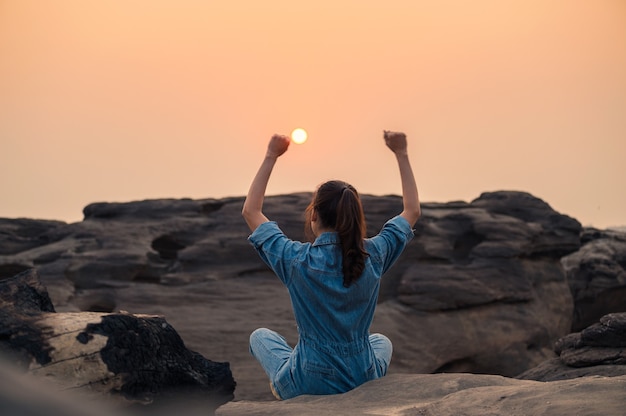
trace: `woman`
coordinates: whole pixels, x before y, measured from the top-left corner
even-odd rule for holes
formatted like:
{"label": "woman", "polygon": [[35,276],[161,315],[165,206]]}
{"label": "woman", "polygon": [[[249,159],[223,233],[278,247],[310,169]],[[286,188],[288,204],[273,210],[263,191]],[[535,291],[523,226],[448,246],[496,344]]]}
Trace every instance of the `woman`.
{"label": "woman", "polygon": [[412,228],[420,215],[418,192],[407,152],[407,142],[405,134],[385,131],[384,136],[386,144],[396,156],[401,178],[404,210],[385,224],[379,234],[371,238],[365,238],[365,220],[358,192],[350,185],[341,181],[330,181],[319,186],[306,212],[306,227],[316,239],[312,244],[289,240],[274,221],[269,221],[262,211],[265,192],[273,168],[278,158],[287,151],[290,141],[289,137],[275,134],[271,139],[264,159],[251,185],[241,213],[252,232],[249,240],[261,256],[286,286],[289,292],[300,337],[293,350],[280,334],[265,328],[256,329],[250,336],[250,352],[260,363],[270,379],[270,388],[277,399],[287,399],[303,394],[330,394],[346,392],[368,381],[385,375],[391,359],[392,345],[388,338],[380,334],[368,334],[377,301],[381,276],[391,267],[413,236]]}

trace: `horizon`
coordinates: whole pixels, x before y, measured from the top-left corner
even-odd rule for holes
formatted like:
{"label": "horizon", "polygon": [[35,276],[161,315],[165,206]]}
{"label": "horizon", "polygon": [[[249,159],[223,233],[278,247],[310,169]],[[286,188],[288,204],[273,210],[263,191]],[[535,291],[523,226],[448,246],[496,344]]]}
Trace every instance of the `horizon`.
{"label": "horizon", "polygon": [[338,178],[353,184],[362,195],[401,194],[397,166],[381,137],[384,129],[407,132],[409,151],[422,203],[469,202],[484,192],[503,190],[527,192],[586,226],[605,228],[626,226],[626,163],[626,3],[617,0],[479,1],[392,0],[384,3],[352,0],[298,4],[286,0],[214,2],[148,0],[89,3],[78,0],[39,2],[32,0],[4,0],[0,5],[0,193],[0,217],[82,221],[82,209],[91,203],[171,198],[203,199],[245,196],[272,133],[288,134],[296,127],[306,128],[310,139],[281,156],[268,186],[268,195],[311,192],[325,180]]}
{"label": "horizon", "polygon": [[[77,220],[66,220],[55,218],[16,217],[0,217],[1,218],[20,220],[18,219],[60,221],[69,224],[84,221],[84,216],[83,211],[88,206],[94,204],[128,204],[162,200],[166,201],[191,200],[198,201],[208,199],[222,200],[223,199],[244,199],[246,195],[226,195],[221,197],[206,196],[196,198],[184,197],[172,198],[174,197],[149,198],[121,201],[94,201],[87,204],[80,210],[81,218]],[[420,201],[422,207],[428,209],[427,205],[444,204],[448,203],[461,202],[470,204],[473,200],[477,199],[481,196],[480,194],[470,200],[429,201]],[[581,223],[582,228],[596,228],[610,230],[614,230],[622,232],[626,232],[626,223],[607,226],[605,227],[596,227],[592,225],[586,225]],[[378,197],[393,197],[402,198],[401,194],[392,193],[388,194],[381,194],[363,193],[359,192],[361,197],[365,196],[377,198]],[[302,193],[311,193],[314,191],[296,191],[271,194],[266,194],[266,198],[278,197],[283,196]],[[484,191],[484,193],[505,192],[522,192],[528,193],[534,197],[539,199],[546,203],[553,209],[549,202],[544,200],[529,192],[516,190],[495,190],[491,191]],[[560,214],[568,216],[568,214],[554,210]],[[270,219],[280,222],[280,218],[272,218]],[[570,217],[580,222],[576,217]],[[367,212],[367,206],[364,207]]]}

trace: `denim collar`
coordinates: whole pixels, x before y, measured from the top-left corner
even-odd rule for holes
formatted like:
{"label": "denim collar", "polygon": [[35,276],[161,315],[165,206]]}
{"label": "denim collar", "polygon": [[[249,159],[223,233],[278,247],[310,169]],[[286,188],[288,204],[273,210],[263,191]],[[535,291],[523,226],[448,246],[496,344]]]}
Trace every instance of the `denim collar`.
{"label": "denim collar", "polygon": [[324,232],[316,238],[313,244],[313,246],[325,245],[332,244],[339,244],[340,242],[339,237],[337,232]]}

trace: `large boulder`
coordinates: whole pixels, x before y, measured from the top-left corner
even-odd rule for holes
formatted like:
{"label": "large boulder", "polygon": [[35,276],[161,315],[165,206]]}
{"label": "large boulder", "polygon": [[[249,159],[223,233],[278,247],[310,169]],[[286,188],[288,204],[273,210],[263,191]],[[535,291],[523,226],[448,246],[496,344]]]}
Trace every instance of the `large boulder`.
{"label": "large boulder", "polygon": [[565,256],[562,261],[573,296],[575,305],[572,328],[573,331],[579,331],[595,322],[606,314],[613,312],[626,312],[626,231],[614,230],[600,230],[592,228],[585,228],[582,233],[581,238],[582,247],[577,251]]}
{"label": "large boulder", "polygon": [[39,282],[35,271],[29,270],[14,277],[0,281],[0,359],[14,368],[46,381],[58,391],[70,390],[78,396],[108,403],[115,402],[119,408],[126,409],[139,405],[159,411],[183,400],[209,411],[233,398],[235,384],[228,363],[214,362],[187,348],[179,335],[163,317],[117,313],[113,314],[88,312],[55,313],[47,293]]}
{"label": "large boulder", "polygon": [[394,351],[395,369],[405,372],[472,372],[514,376],[552,356],[552,343],[570,331],[573,303],[559,258],[579,248],[580,225],[576,220],[556,212],[544,202],[525,193],[515,192],[486,193],[469,204],[459,202],[426,206],[416,228],[416,238],[395,270],[396,277],[390,289],[387,282],[386,292],[393,292],[378,308],[376,328],[385,331],[399,348]]}

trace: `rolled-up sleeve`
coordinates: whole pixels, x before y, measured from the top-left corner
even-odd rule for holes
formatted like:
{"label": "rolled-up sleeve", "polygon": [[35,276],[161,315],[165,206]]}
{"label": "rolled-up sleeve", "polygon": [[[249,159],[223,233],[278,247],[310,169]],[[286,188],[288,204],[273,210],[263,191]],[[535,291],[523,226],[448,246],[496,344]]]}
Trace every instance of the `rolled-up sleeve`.
{"label": "rolled-up sleeve", "polygon": [[287,285],[290,278],[289,268],[296,255],[297,248],[302,244],[289,239],[282,231],[274,221],[270,221],[261,224],[247,239],[255,249],[261,258],[276,274],[283,283]]}
{"label": "rolled-up sleeve", "polygon": [[399,214],[385,223],[379,234],[369,239],[368,252],[378,258],[382,265],[382,273],[384,274],[397,260],[409,242],[414,236],[414,231],[408,221]]}

